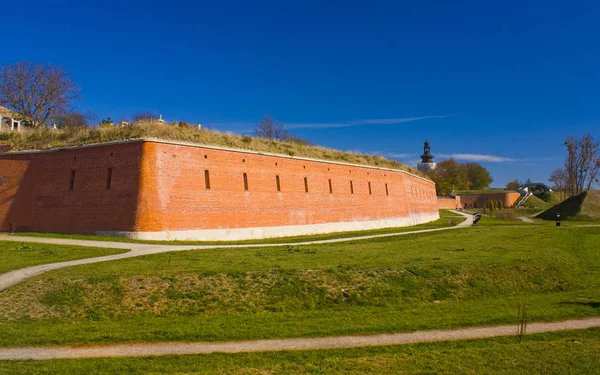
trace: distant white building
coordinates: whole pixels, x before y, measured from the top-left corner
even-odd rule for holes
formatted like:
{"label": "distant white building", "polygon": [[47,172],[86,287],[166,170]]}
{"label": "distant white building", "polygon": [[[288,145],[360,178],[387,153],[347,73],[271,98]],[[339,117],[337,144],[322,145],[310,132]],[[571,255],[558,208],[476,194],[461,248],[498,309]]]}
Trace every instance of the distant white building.
{"label": "distant white building", "polygon": [[21,130],[22,121],[18,119],[18,117],[16,113],[4,107],[0,106],[0,130],[4,130],[19,131]]}
{"label": "distant white building", "polygon": [[430,145],[427,138],[424,144],[424,152],[421,156],[422,162],[417,164],[417,169],[422,172],[426,173],[431,171],[435,169],[437,164],[433,162],[434,156],[431,154],[430,149]]}

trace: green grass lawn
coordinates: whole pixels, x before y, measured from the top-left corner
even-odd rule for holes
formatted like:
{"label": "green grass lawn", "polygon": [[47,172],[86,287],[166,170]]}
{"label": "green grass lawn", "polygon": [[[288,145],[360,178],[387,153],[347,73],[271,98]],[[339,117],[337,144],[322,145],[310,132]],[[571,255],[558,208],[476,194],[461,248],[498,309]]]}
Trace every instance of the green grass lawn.
{"label": "green grass lawn", "polygon": [[126,252],[129,250],[98,248],[75,246],[56,245],[33,243],[23,243],[8,241],[0,241],[0,273],[4,273],[12,270],[40,264],[52,263],[71,260],[94,257]]}
{"label": "green grass lawn", "polygon": [[116,242],[139,243],[161,244],[178,245],[215,245],[238,244],[268,244],[290,243],[353,237],[382,234],[408,232],[417,230],[441,228],[454,226],[464,221],[464,217],[447,210],[440,210],[440,219],[427,223],[414,226],[404,227],[385,228],[376,230],[354,231],[331,233],[317,235],[303,236],[294,236],[278,238],[263,239],[236,241],[150,241],[138,240],[114,236],[107,236],[68,234],[27,232],[17,233],[20,236],[38,237],[61,238],[85,240],[108,241]]}
{"label": "green grass lawn", "polygon": [[322,245],[200,250],[160,254],[53,271],[33,278],[0,293],[0,346],[177,340],[210,341],[386,332],[492,324],[516,323],[518,306],[526,305],[531,322],[600,315],[600,228],[556,227],[545,225],[495,225],[492,219],[484,219],[478,227],[455,230]]}
{"label": "green grass lawn", "polygon": [[560,332],[526,336],[521,344],[514,336],[490,339],[367,348],[232,354],[191,355],[136,358],[113,358],[66,360],[0,362],[0,374],[120,374],[270,374],[274,373],[297,374],[460,374],[577,374],[586,375],[598,373],[600,366],[600,328],[587,330]]}

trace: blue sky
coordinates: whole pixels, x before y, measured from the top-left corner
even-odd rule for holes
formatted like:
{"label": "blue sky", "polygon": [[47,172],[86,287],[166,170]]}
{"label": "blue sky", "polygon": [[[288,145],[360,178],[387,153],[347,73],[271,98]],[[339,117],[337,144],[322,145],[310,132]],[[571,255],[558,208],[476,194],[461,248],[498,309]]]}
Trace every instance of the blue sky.
{"label": "blue sky", "polygon": [[498,187],[515,178],[546,182],[552,170],[563,165],[565,136],[591,134],[600,138],[600,2],[514,1],[407,2],[213,1],[150,1],[54,2],[34,1],[9,3],[2,6],[2,13],[10,15],[2,30],[0,65],[25,59],[62,65],[71,71],[82,88],[84,99],[76,104],[80,110],[93,112],[98,119],[109,116],[116,120],[140,111],[162,112],[166,119],[208,124],[219,131],[249,132],[263,115],[268,114],[288,125],[292,132],[324,146],[395,157],[410,165],[416,164],[425,136],[429,137],[436,162],[452,156],[461,161],[477,161],[489,169]]}

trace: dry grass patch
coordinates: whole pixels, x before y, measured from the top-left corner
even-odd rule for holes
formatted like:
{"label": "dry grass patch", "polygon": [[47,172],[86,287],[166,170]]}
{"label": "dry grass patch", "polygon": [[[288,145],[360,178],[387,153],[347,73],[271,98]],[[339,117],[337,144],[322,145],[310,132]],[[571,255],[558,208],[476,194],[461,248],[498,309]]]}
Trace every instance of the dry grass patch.
{"label": "dry grass patch", "polygon": [[341,267],[330,269],[277,270],[219,273],[185,273],[168,276],[138,275],[127,277],[106,277],[102,279],[35,280],[13,288],[0,295],[0,320],[32,319],[98,320],[133,317],[144,315],[165,316],[208,315],[315,310],[341,305],[368,306],[395,306],[477,298],[506,294],[515,290],[541,292],[566,290],[571,284],[557,268],[543,264],[530,264],[525,260],[516,266],[477,270],[443,266],[362,269],[353,267]]}
{"label": "dry grass patch", "polygon": [[267,139],[232,134],[203,129],[201,130],[173,124],[141,123],[137,125],[122,127],[111,126],[105,127],[92,127],[70,130],[55,130],[48,128],[27,129],[21,132],[0,132],[0,143],[9,144],[16,150],[43,150],[57,148],[145,138],[154,138],[163,140],[180,141],[199,144],[249,150],[300,157],[304,157],[403,170],[423,176],[420,172],[399,162],[379,156],[362,154],[325,148],[303,142],[280,142]]}

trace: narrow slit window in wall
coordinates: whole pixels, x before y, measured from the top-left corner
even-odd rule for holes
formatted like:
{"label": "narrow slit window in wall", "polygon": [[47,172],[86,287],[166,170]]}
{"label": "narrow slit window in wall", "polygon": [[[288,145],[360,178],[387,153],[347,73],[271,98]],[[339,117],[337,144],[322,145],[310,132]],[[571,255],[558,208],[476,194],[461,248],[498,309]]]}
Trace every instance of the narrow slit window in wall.
{"label": "narrow slit window in wall", "polygon": [[371,182],[368,182],[368,185],[369,195],[372,195]]}
{"label": "narrow slit window in wall", "polygon": [[304,177],[304,181],[305,193],[306,193],[310,192],[308,190],[308,184],[307,177]]}
{"label": "narrow slit window in wall", "polygon": [[73,171],[70,171],[69,189],[69,190],[73,190],[74,188],[75,175],[75,171],[71,170]]}
{"label": "narrow slit window in wall", "polygon": [[386,182],[385,185],[386,196],[389,196],[388,184]]}
{"label": "narrow slit window in wall", "polygon": [[209,171],[207,170],[204,171],[205,182],[205,186],[206,190],[210,190],[210,180]]}
{"label": "narrow slit window in wall", "polygon": [[243,173],[244,190],[246,191],[250,190],[248,188],[248,180],[247,173]]}
{"label": "narrow slit window in wall", "polygon": [[350,190],[352,195],[354,194],[353,183],[353,181],[350,181]]}
{"label": "narrow slit window in wall", "polygon": [[110,189],[111,188],[112,176],[112,168],[107,168],[106,177],[106,189]]}
{"label": "narrow slit window in wall", "polygon": [[332,186],[332,180],[330,179],[328,180],[329,188],[329,193],[331,194],[333,193]]}
{"label": "narrow slit window in wall", "polygon": [[280,178],[277,174],[276,178],[276,182],[277,192],[280,192],[281,191],[280,182]]}

